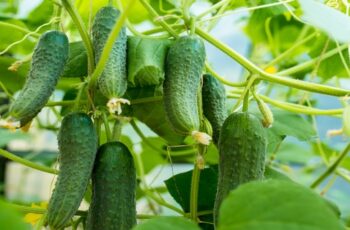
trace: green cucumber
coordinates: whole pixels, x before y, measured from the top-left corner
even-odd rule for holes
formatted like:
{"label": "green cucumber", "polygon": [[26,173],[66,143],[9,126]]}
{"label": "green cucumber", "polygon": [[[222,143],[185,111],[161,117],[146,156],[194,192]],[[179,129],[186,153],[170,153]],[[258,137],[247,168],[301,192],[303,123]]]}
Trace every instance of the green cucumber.
{"label": "green cucumber", "polygon": [[221,204],[228,194],[232,190],[244,183],[255,180],[264,180],[265,157],[267,141],[265,131],[261,123],[260,119],[249,113],[246,112],[232,113],[225,121],[221,129],[219,141],[219,170],[217,191],[214,208],[214,220],[217,221],[218,213]]}
{"label": "green cucumber", "polygon": [[15,120],[20,121],[22,127],[34,118],[46,104],[54,90],[57,83],[58,79],[62,72],[68,57],[69,47],[68,38],[64,33],[57,31],[47,31],[40,38],[33,53],[32,62],[29,74],[24,85],[24,86],[19,95],[11,106],[10,110],[10,114]]}
{"label": "green cucumber", "polygon": [[199,131],[201,120],[201,116],[199,106],[200,101],[198,95],[201,83],[202,70],[204,66],[205,58],[205,50],[204,43],[199,38],[192,36],[186,36],[178,38],[169,49],[166,62],[166,72],[164,84],[164,101],[167,117],[174,130],[180,134],[185,135],[192,135],[192,131]]}
{"label": "green cucumber", "polygon": [[[123,96],[127,88],[126,59],[127,39],[125,26],[120,30],[118,37],[115,41],[109,57],[107,62],[101,75],[98,79],[97,83],[98,89],[103,95],[109,99],[115,98],[119,98]],[[95,54],[95,62],[98,63],[104,48],[106,42],[114,26],[120,15],[120,11],[112,7],[108,6],[100,9],[97,13],[94,20],[92,27],[92,38],[93,46]]]}
{"label": "green cucumber", "polygon": [[203,75],[202,98],[203,113],[211,124],[213,129],[213,140],[216,145],[219,139],[220,131],[221,127],[225,120],[227,116],[226,105],[226,95],[224,86],[215,78],[207,73]]}
{"label": "green cucumber", "polygon": [[164,67],[165,63],[166,55],[169,47],[171,43],[169,39],[144,38],[138,37],[128,37],[128,82],[133,86],[140,86],[159,85],[163,82],[165,73]]}
{"label": "green cucumber", "polygon": [[92,200],[89,211],[87,223],[87,229],[94,230],[101,229],[106,230],[110,230],[114,229],[119,230],[130,230],[136,223],[136,202],[135,198],[136,190],[136,171],[134,165],[133,158],[127,147],[122,142],[110,142],[103,145],[99,148],[92,176]]}
{"label": "green cucumber", "polygon": [[56,184],[49,202],[46,220],[47,224],[53,229],[60,229],[64,227],[74,215],[78,208],[83,198],[85,192],[87,188],[92,171],[97,150],[97,134],[91,119],[90,117],[83,113],[72,113],[63,118],[63,120],[58,135],[59,158],[60,168]]}

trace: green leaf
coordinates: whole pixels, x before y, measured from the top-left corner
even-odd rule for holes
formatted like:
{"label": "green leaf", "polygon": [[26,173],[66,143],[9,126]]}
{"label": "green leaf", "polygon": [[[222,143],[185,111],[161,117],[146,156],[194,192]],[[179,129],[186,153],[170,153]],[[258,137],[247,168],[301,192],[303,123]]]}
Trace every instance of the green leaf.
{"label": "green leaf", "polygon": [[316,229],[323,230],[339,230],[344,228],[334,212],[320,196],[309,189],[295,183],[281,180],[268,180],[260,182],[252,182],[242,185],[238,188],[230,193],[221,206],[219,214],[219,225],[218,230],[234,230],[238,229],[251,230],[265,229],[274,230],[286,229],[293,230],[312,230]]}
{"label": "green leaf", "polygon": [[196,224],[192,222],[188,219],[183,217],[177,217],[173,216],[175,217],[157,217],[144,222],[140,224],[133,228],[133,230],[184,230],[200,230],[200,229]]}
{"label": "green leaf", "polygon": [[163,82],[165,73],[164,72],[164,65],[167,51],[171,42],[169,39],[159,39],[143,38],[135,36],[129,36],[128,39],[128,81],[132,87],[137,86],[159,85]]}
{"label": "green leaf", "polygon": [[[172,145],[176,145],[182,143],[185,137],[177,134],[172,128],[169,122],[166,117],[163,100],[147,103],[143,103],[132,105],[132,115],[145,124],[154,132],[167,141]],[[145,98],[149,97],[160,96],[162,95],[162,88],[154,86],[138,88],[129,88],[125,96],[126,98],[131,99]]]}
{"label": "green leaf", "polygon": [[[136,1],[133,5],[128,16],[128,20],[129,18],[130,22],[135,23],[135,24],[140,23],[149,18],[149,16],[148,12],[140,2],[141,1]],[[125,7],[128,1],[129,0],[122,0],[122,3],[124,7]],[[149,0],[145,0],[149,3],[151,1]]]}
{"label": "green leaf", "polygon": [[317,135],[316,134],[311,123],[305,120],[301,115],[293,113],[287,111],[277,110],[273,110],[274,118],[275,119],[272,128],[268,129],[268,130],[276,135],[283,136],[292,136],[302,141],[306,141],[311,139],[315,137]]}
{"label": "green leaf", "polygon": [[[350,62],[348,53],[347,48],[341,52],[326,59],[321,62],[320,63],[317,70],[317,75],[325,80],[327,80],[335,76],[340,77],[344,77],[348,78],[349,74],[346,70],[342,58],[343,57],[347,67],[350,67]],[[328,41],[328,38],[324,35],[320,35],[314,43],[310,50],[309,54],[311,58],[316,58],[321,57],[323,53],[331,50],[337,48],[336,43],[332,41]]]}
{"label": "green leaf", "polygon": [[28,16],[28,23],[33,26],[36,27],[48,22],[51,18],[53,14],[53,8],[54,4],[53,4],[52,0],[43,0]]}
{"label": "green leaf", "polygon": [[318,1],[312,0],[299,0],[299,2],[303,12],[302,19],[311,25],[325,32],[332,38],[339,42],[346,43],[350,43],[350,18],[346,15],[341,12],[330,7]]}
{"label": "green leaf", "polygon": [[11,65],[13,63],[17,60],[15,59],[10,57],[2,56],[0,58],[0,81],[4,83],[7,89],[11,92],[15,92],[21,89],[23,84],[24,84],[25,78],[29,69],[29,67],[28,63],[23,64],[16,72],[10,71],[8,69]]}
{"label": "green leaf", "polygon": [[11,141],[17,139],[25,139],[29,137],[29,135],[24,133],[20,131],[16,131],[14,132],[7,129],[0,128],[0,147],[2,147],[6,145]]}
{"label": "green leaf", "polygon": [[[0,32],[1,30],[0,37],[0,52],[1,52],[6,49],[7,49],[7,47],[15,42],[22,40],[26,33],[23,32],[15,28],[9,27],[5,25],[0,25]],[[13,53],[17,55],[27,55],[32,52],[32,51],[34,47],[35,43],[32,39],[28,39],[29,38],[26,39],[20,43],[13,46],[8,50],[7,54],[9,53]],[[10,19],[3,22],[11,24],[27,29],[27,27],[22,21],[14,19]]]}
{"label": "green leaf", "polygon": [[285,143],[282,143],[277,153],[276,160],[280,161],[282,163],[292,163],[305,164],[311,160],[312,158],[316,156],[313,152],[308,145],[304,145],[303,143],[287,142],[283,142]]}
{"label": "green leaf", "polygon": [[87,52],[85,48],[84,43],[81,41],[77,41],[79,42],[74,42],[69,44],[69,54],[67,62],[65,66],[61,77],[82,77],[87,76]]}
{"label": "green leaf", "polygon": [[[165,157],[163,157],[161,153],[148,145],[145,141],[142,141],[141,144],[142,148],[141,157],[144,168],[145,173],[147,174],[149,172],[158,165],[166,163]],[[166,143],[161,138],[157,137],[147,137],[147,141],[153,145],[153,146],[158,147],[160,151],[162,145],[163,147]]]}
{"label": "green leaf", "polygon": [[25,223],[24,224],[23,217],[18,212],[11,208],[8,204],[3,201],[0,200],[0,224],[2,229],[11,230],[27,230],[31,229],[30,225]]}

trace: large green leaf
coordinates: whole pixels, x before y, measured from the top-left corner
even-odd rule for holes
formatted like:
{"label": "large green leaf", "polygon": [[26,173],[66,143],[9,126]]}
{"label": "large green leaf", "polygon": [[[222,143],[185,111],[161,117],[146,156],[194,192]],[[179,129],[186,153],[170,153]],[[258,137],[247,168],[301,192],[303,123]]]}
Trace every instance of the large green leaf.
{"label": "large green leaf", "polygon": [[0,225],[2,229],[11,230],[27,230],[31,229],[30,225],[25,223],[24,224],[23,218],[18,212],[11,208],[8,204],[3,201],[0,200]]}
{"label": "large green leaf", "polygon": [[53,9],[54,5],[51,0],[44,0],[27,16],[28,23],[35,27],[36,27],[48,22],[51,18],[53,14]]}
{"label": "large green leaf", "polygon": [[20,131],[11,131],[7,129],[0,128],[0,147],[2,147],[6,145],[11,141],[17,139],[22,139],[30,137],[26,134]]}
{"label": "large green leaf", "polygon": [[303,12],[302,19],[311,25],[325,32],[332,38],[340,42],[349,43],[350,41],[350,18],[345,14],[318,1],[312,0],[299,0],[299,2]]}
{"label": "large green leaf", "polygon": [[136,227],[132,229],[136,230],[200,230],[200,229],[196,224],[192,222],[188,219],[183,217],[177,217],[173,216],[175,217],[158,217],[154,218],[136,226]]}
{"label": "large green leaf", "polygon": [[309,189],[295,183],[281,180],[268,180],[260,182],[251,182],[241,186],[230,193],[221,206],[219,214],[219,225],[218,230],[259,230],[263,229],[274,230],[286,229],[291,230],[330,230],[328,229],[337,230],[344,229],[336,214],[320,196]]}
{"label": "large green leaf", "polygon": [[29,67],[28,63],[22,65],[17,71],[13,72],[14,71],[9,71],[8,69],[11,65],[13,63],[17,60],[16,59],[9,57],[1,56],[0,59],[0,81],[4,83],[7,89],[11,92],[15,92],[19,90],[22,86],[24,83],[26,75],[28,71]]}
{"label": "large green leaf", "polygon": [[82,77],[87,76],[87,52],[84,45],[85,44],[81,41],[77,41],[79,42],[74,42],[69,44],[69,54],[68,59],[63,71],[62,76],[63,77]]}

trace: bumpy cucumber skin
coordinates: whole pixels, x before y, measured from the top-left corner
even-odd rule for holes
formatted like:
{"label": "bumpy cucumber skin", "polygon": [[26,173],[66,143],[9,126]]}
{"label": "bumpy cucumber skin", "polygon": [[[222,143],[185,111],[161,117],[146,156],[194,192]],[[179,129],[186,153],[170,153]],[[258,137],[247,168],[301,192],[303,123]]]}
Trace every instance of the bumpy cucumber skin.
{"label": "bumpy cucumber skin", "polygon": [[54,90],[59,77],[63,70],[68,57],[69,47],[68,38],[64,33],[57,31],[47,31],[40,38],[33,53],[31,66],[29,74],[22,90],[17,98],[11,106],[10,113],[12,117],[21,122],[21,125],[24,125],[34,118],[46,104]]}
{"label": "bumpy cucumber skin", "polygon": [[87,225],[87,229],[92,230],[104,229],[105,230],[130,230],[136,223],[136,200],[135,196],[136,190],[136,172],[132,156],[127,147],[122,142],[110,142],[103,145],[99,148],[92,176],[92,183],[93,187],[92,196],[92,200],[88,216]]}
{"label": "bumpy cucumber skin", "polygon": [[202,98],[203,112],[205,116],[211,124],[213,129],[213,140],[215,144],[218,144],[219,137],[221,128],[227,116],[226,105],[226,95],[224,86],[215,78],[209,74],[203,74]]}
{"label": "bumpy cucumber skin", "polygon": [[[124,25],[119,33],[118,37],[115,41],[109,57],[104,69],[102,73],[97,82],[98,88],[103,95],[109,99],[114,98],[119,98],[124,95],[127,88],[126,60],[127,56],[127,41],[126,30]],[[112,7],[108,6],[100,9],[97,13],[94,20],[92,28],[92,36],[93,46],[95,54],[95,62],[98,63],[109,35],[115,24],[120,14],[118,10]]]}
{"label": "bumpy cucumber skin", "polygon": [[140,86],[159,85],[164,81],[165,70],[164,70],[166,55],[171,42],[169,39],[146,38],[136,37],[128,37],[128,72],[128,81],[131,86]]}
{"label": "bumpy cucumber skin", "polygon": [[48,211],[46,219],[47,224],[53,229],[60,229],[64,227],[67,222],[71,219],[79,207],[89,182],[93,167],[98,145],[97,142],[97,134],[90,117],[83,113],[71,113],[63,119],[60,130],[58,134],[58,145],[60,154],[59,157],[60,169],[55,187],[48,206]]}
{"label": "bumpy cucumber skin", "polygon": [[265,131],[259,119],[250,113],[244,112],[232,113],[225,121],[221,129],[219,141],[219,165],[218,188],[214,208],[214,220],[217,221],[217,216],[219,212],[220,205],[229,192],[244,183],[255,180],[262,180],[264,176],[266,145],[267,144]]}
{"label": "bumpy cucumber skin", "polygon": [[187,36],[178,38],[169,49],[166,62],[166,72],[164,84],[164,101],[166,114],[174,130],[181,134],[186,135],[190,134],[193,131],[198,131],[200,127],[200,112],[198,106],[198,94],[201,82],[201,75],[205,60],[205,49],[204,44],[200,39],[193,36]]}

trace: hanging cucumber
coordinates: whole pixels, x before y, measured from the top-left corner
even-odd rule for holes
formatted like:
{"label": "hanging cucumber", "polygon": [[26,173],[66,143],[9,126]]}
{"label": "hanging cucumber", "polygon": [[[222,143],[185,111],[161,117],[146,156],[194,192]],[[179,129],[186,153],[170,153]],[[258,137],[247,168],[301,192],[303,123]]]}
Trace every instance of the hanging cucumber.
{"label": "hanging cucumber", "polygon": [[[98,89],[103,95],[109,99],[107,105],[109,108],[111,113],[121,113],[121,104],[126,103],[130,104],[128,100],[121,98],[127,90],[126,56],[127,42],[126,30],[123,26],[117,38],[115,41],[107,62],[102,73],[97,82]],[[113,7],[109,6],[100,9],[96,15],[92,27],[92,39],[95,56],[95,62],[97,63],[101,57],[104,47],[109,35],[118,19],[120,15],[119,11]]]}
{"label": "hanging cucumber", "polygon": [[242,184],[254,180],[262,180],[264,176],[266,145],[266,137],[265,131],[259,119],[253,115],[246,112],[240,112],[238,113],[233,113],[227,118],[222,126],[219,141],[219,167],[218,186],[214,208],[214,220],[217,221],[218,213],[221,203],[230,191]]}
{"label": "hanging cucumber", "polygon": [[226,105],[226,95],[224,86],[215,78],[207,73],[203,75],[202,98],[203,112],[205,116],[211,124],[213,129],[213,141],[217,146],[218,143],[220,132],[221,127],[225,120],[227,116]]}
{"label": "hanging cucumber", "polygon": [[143,38],[139,37],[128,37],[128,80],[131,86],[140,86],[159,85],[163,82],[164,78],[164,68],[166,55],[171,42],[169,39]]}
{"label": "hanging cucumber", "polygon": [[166,113],[167,117],[175,131],[183,135],[192,135],[195,140],[203,144],[209,144],[210,136],[204,133],[199,132],[202,114],[201,115],[200,100],[200,90],[202,70],[204,66],[205,58],[205,48],[203,43],[199,38],[192,36],[185,36],[178,38],[169,49],[166,62],[166,72],[164,84],[164,95],[163,95]]}
{"label": "hanging cucumber", "polygon": [[20,121],[20,127],[24,126],[34,118],[46,104],[54,90],[58,80],[64,68],[68,55],[69,46],[68,39],[64,33],[57,31],[48,31],[41,36],[37,44],[32,57],[32,62],[29,74],[24,85],[24,86],[19,95],[11,106],[10,110],[10,114],[15,120]]}
{"label": "hanging cucumber", "polygon": [[103,145],[99,148],[92,176],[92,184],[93,188],[92,193],[92,200],[88,216],[87,225],[87,229],[94,230],[102,229],[105,230],[110,230],[114,229],[119,230],[130,230],[136,223],[136,202],[135,198],[136,188],[136,171],[134,165],[133,158],[127,147],[122,142],[110,142]]}
{"label": "hanging cucumber", "polygon": [[48,210],[46,218],[46,222],[50,227],[52,229],[62,229],[74,215],[77,210],[78,209],[88,185],[92,170],[97,150],[97,134],[91,119],[90,117],[83,113],[71,113],[63,119],[60,130],[58,134],[59,159],[60,169],[55,187],[48,205]]}

